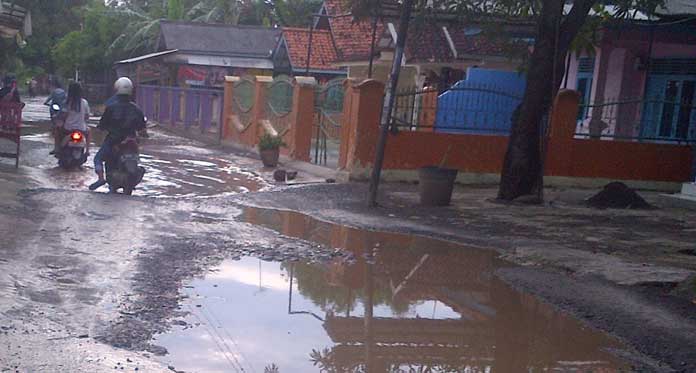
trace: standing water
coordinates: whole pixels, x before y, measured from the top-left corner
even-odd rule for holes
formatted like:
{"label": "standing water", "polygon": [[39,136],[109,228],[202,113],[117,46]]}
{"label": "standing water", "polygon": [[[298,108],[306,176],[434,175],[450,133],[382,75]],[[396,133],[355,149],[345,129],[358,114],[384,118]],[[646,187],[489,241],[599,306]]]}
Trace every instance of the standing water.
{"label": "standing water", "polygon": [[284,262],[262,261],[251,257],[224,261],[205,277],[192,280],[183,289],[187,297],[182,306],[187,313],[169,333],[158,335],[153,342],[169,350],[162,360],[177,370],[203,372],[532,372],[544,371],[577,372],[614,372],[630,369],[608,351],[622,348],[618,342],[581,324],[529,295],[513,290],[494,275],[494,270],[510,265],[497,259],[494,252],[466,247],[443,241],[401,234],[372,232],[317,221],[303,214],[249,208],[242,215],[244,221],[274,230],[286,236],[311,241],[331,250],[338,248],[353,255],[330,259]]}

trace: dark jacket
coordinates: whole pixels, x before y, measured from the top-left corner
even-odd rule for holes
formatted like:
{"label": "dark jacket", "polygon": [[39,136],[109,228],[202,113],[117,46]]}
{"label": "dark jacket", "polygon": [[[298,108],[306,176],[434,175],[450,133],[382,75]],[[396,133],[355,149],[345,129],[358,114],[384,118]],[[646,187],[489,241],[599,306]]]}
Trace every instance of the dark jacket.
{"label": "dark jacket", "polygon": [[[17,89],[15,88],[9,87],[5,87],[1,89],[0,90],[0,101],[7,101],[19,103],[21,102],[19,94]],[[12,95],[9,97],[5,97],[9,95]]]}
{"label": "dark jacket", "polygon": [[100,120],[98,127],[99,128],[108,132],[107,139],[113,144],[118,144],[130,136],[136,136],[137,131],[144,129],[146,125],[144,115],[137,105],[129,100],[129,96],[119,96],[117,102],[107,107]]}

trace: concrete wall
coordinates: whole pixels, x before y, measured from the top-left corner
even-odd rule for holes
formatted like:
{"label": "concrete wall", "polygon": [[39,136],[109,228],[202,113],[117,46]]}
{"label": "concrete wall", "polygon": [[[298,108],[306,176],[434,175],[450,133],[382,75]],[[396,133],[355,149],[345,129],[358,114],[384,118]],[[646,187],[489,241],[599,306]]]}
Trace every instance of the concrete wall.
{"label": "concrete wall", "polygon": [[[688,146],[631,142],[574,139],[575,123],[578,107],[578,97],[575,91],[562,91],[557,99],[553,110],[546,168],[546,176],[566,178],[668,183],[678,183],[690,180],[693,151]],[[424,166],[439,165],[447,153],[445,166],[475,175],[499,175],[508,142],[508,136],[453,134],[403,131],[389,136],[384,163],[385,175],[403,175]],[[352,178],[361,179],[369,175],[374,159],[384,84],[373,80],[359,82],[347,80],[342,129],[341,157],[338,166],[351,173]]]}

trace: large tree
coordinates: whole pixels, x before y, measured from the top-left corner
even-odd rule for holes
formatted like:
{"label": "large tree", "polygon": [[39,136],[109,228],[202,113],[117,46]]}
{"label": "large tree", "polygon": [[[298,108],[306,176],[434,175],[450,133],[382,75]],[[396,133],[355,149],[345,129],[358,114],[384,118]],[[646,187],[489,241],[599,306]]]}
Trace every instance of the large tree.
{"label": "large tree", "polygon": [[24,66],[35,66],[47,71],[53,71],[55,66],[51,55],[52,49],[60,38],[72,31],[81,29],[80,10],[88,0],[21,0],[19,4],[30,10],[33,30],[33,35],[26,39],[26,45],[16,51],[17,56]]}
{"label": "large tree", "polygon": [[109,47],[112,43],[123,31],[125,27],[123,19],[109,15],[107,6],[100,0],[91,0],[90,4],[83,8],[81,29],[70,32],[60,39],[53,49],[52,57],[55,62],[58,72],[69,77],[75,69],[79,69],[90,78],[100,80],[111,68],[114,61],[121,57],[120,52]]}

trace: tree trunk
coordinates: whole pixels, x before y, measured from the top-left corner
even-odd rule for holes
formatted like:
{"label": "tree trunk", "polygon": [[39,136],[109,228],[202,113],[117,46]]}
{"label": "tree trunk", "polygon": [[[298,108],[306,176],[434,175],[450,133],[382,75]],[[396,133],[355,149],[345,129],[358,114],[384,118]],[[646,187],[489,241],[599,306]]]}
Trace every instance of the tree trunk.
{"label": "tree trunk", "polygon": [[568,77],[570,69],[571,60],[571,56],[572,57],[570,52],[566,52],[566,63],[565,67],[563,85],[563,89],[566,89],[568,86]]}
{"label": "tree trunk", "polygon": [[[522,101],[514,116],[508,145],[501,174],[498,195],[498,200],[511,201],[522,196],[536,196],[541,188],[543,188],[541,143],[542,135],[542,121],[552,104],[552,94],[556,92],[562,81],[566,55],[570,44],[584,22],[594,0],[580,0],[576,1],[571,12],[561,24],[562,0],[543,0],[543,8],[538,23],[538,33],[532,54],[528,64],[527,84]],[[555,75],[555,79],[549,78]]]}

